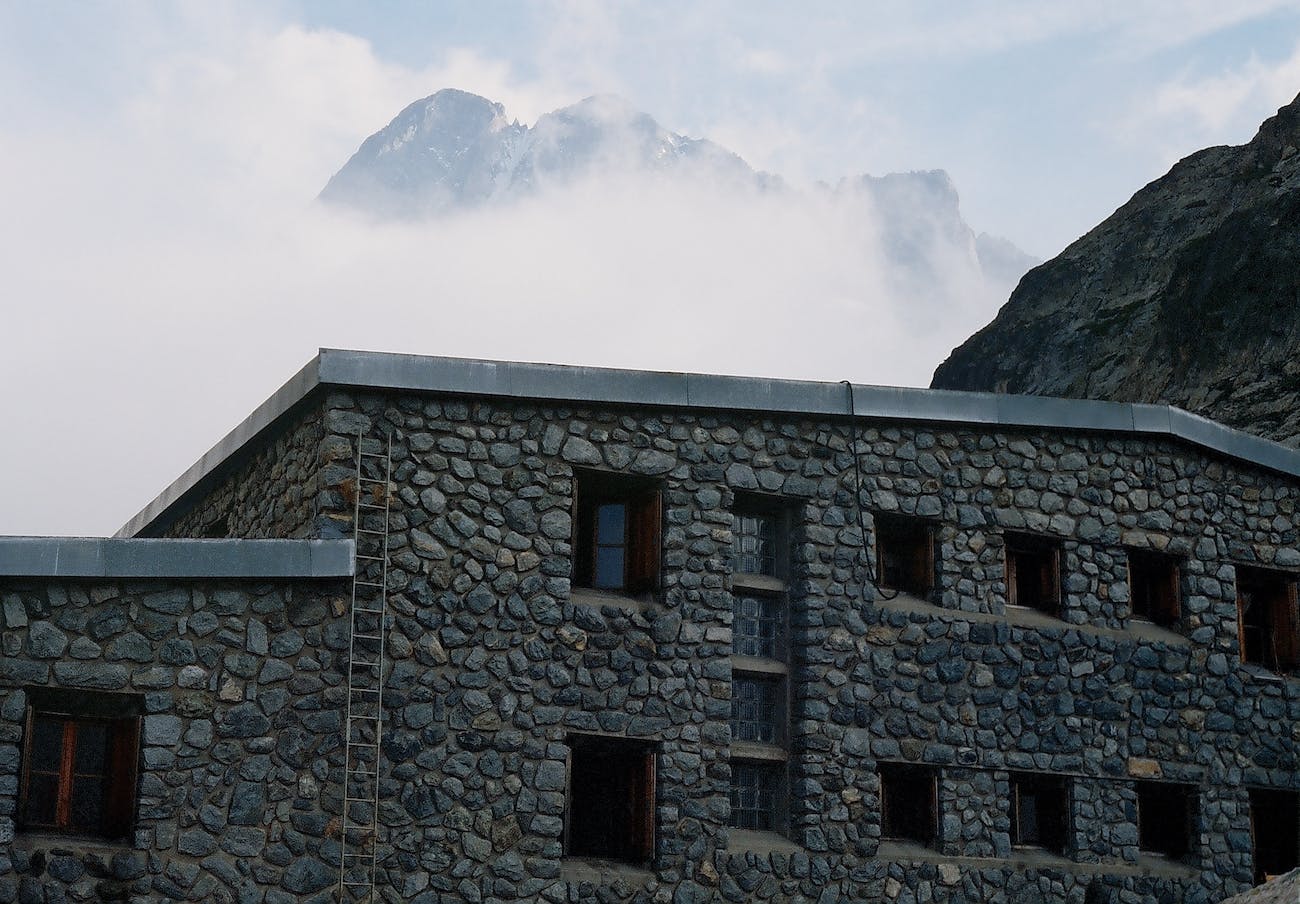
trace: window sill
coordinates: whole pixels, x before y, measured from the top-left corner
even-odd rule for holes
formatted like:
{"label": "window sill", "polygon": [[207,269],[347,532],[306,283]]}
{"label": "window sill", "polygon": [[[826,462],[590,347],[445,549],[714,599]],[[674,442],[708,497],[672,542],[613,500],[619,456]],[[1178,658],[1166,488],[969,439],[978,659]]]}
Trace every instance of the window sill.
{"label": "window sill", "polygon": [[1199,872],[1190,865],[1143,852],[1136,864],[1113,861],[1095,863],[1077,861],[1041,848],[1015,846],[1010,856],[1005,858],[946,855],[916,842],[889,839],[881,841],[875,858],[882,861],[906,863],[941,864],[949,863],[974,869],[1011,869],[1017,871],[1049,869],[1083,875],[1161,876],[1173,878],[1187,878],[1196,876]]}
{"label": "window sill", "polygon": [[1267,683],[1281,684],[1290,679],[1295,679],[1300,676],[1291,672],[1277,672],[1257,663],[1245,662],[1240,662],[1241,671],[1248,675],[1253,679]]}
{"label": "window sill", "polygon": [[733,589],[739,589],[775,593],[784,593],[788,587],[784,580],[772,576],[745,572],[732,574],[732,583]]}
{"label": "window sill", "polygon": [[728,828],[727,852],[734,854],[752,853],[762,855],[775,853],[794,854],[803,852],[803,848],[783,835],[773,831],[733,828]]}
{"label": "window sill", "polygon": [[643,885],[653,880],[654,874],[644,866],[600,858],[565,856],[560,863],[560,877],[562,881],[570,883],[581,883],[585,882],[597,885],[611,885],[619,881],[633,885]]}
{"label": "window sill", "polygon": [[95,836],[63,833],[45,830],[32,830],[17,828],[14,833],[12,844],[16,847],[27,849],[37,846],[53,849],[66,849],[79,854],[100,854],[109,857],[134,847],[130,839],[111,839]]}
{"label": "window sill", "polygon": [[778,660],[761,657],[746,656],[733,654],[731,658],[733,672],[769,675],[786,675],[790,671],[787,664]]}
{"label": "window sill", "polygon": [[754,742],[732,741],[729,750],[729,758],[736,760],[769,763],[782,763],[787,762],[789,757],[786,749],[779,746]]}
{"label": "window sill", "polygon": [[609,606],[629,612],[655,612],[657,608],[650,595],[632,596],[610,591],[584,587],[572,587],[570,595],[571,602],[576,605],[582,605],[598,608]]}
{"label": "window sill", "polygon": [[1004,614],[997,614],[948,608],[907,594],[900,594],[890,599],[878,599],[872,604],[880,609],[925,615],[934,618],[975,623],[1006,624],[1013,626],[1064,631],[1070,630],[1132,642],[1159,642],[1167,645],[1188,648],[1192,642],[1185,636],[1154,625],[1145,626],[1149,630],[1119,629],[1083,623],[1079,624],[1070,623],[1031,608],[1006,605]]}

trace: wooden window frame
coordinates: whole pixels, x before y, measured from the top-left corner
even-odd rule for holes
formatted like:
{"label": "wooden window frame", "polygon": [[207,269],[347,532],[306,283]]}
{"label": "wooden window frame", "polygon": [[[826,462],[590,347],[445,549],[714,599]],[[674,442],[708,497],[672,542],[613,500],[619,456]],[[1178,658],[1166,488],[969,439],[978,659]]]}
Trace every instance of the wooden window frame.
{"label": "wooden window frame", "polygon": [[[878,763],[880,779],[881,813],[881,837],[897,841],[908,841],[936,848],[940,840],[939,770],[935,767],[925,764],[882,761]],[[899,825],[894,802],[890,798],[897,796],[896,783],[902,781],[925,781],[929,786],[917,796],[924,796],[926,803],[924,838],[894,831]]]}
{"label": "wooden window frame", "polygon": [[[654,865],[656,854],[657,765],[658,751],[656,743],[605,735],[571,734],[567,740],[565,803],[562,840],[564,856],[614,861],[649,867]],[[623,851],[615,848],[605,851],[585,849],[574,851],[578,834],[573,822],[579,816],[575,808],[574,789],[587,778],[575,768],[575,748],[585,747],[606,748],[605,757],[617,749],[617,757],[625,758],[629,774],[629,786],[625,790],[630,798],[626,839],[610,839],[612,843],[625,845]]]}
{"label": "wooden window frame", "polygon": [[[30,703],[25,714],[18,808],[18,825],[24,830],[112,840],[128,839],[133,830],[139,769],[141,717],[130,710],[137,708],[136,701],[88,692],[71,693],[55,690],[34,689],[29,691]],[[103,773],[78,773],[74,770],[78,738],[89,725],[102,725],[108,729]],[[71,803],[76,778],[100,778],[102,788],[100,825],[95,826],[75,823]],[[44,768],[33,762],[33,739],[37,721],[62,723],[57,769]],[[33,774],[55,777],[55,816],[53,822],[35,822],[29,817]]]}
{"label": "wooden window frame", "polygon": [[[1006,593],[1008,606],[1032,609],[1056,618],[1061,617],[1064,604],[1062,582],[1062,543],[1057,537],[1017,532],[1005,532]],[[1019,589],[1019,574],[1030,564],[1028,557],[1042,559],[1035,565],[1037,590],[1037,599],[1024,600]]]}
{"label": "wooden window frame", "polygon": [[[1167,628],[1177,628],[1182,622],[1182,561],[1179,557],[1150,550],[1129,548],[1126,552],[1127,558],[1131,617]],[[1146,605],[1139,605],[1139,590],[1153,588],[1154,592]],[[1150,579],[1144,579],[1144,573],[1154,573]]]}
{"label": "wooden window frame", "polygon": [[[600,471],[578,471],[574,474],[573,582],[575,586],[634,596],[652,593],[660,587],[663,517],[662,494],[658,485],[640,478]],[[598,548],[609,544],[598,544],[596,513],[601,505],[620,504],[624,505],[623,572],[621,587],[601,587],[597,585]]]}
{"label": "wooden window frame", "polygon": [[[1236,575],[1239,652],[1241,661],[1282,673],[1292,673],[1300,669],[1300,603],[1297,592],[1297,575],[1291,572],[1238,564],[1235,569]],[[1248,610],[1261,602],[1268,610],[1261,615],[1265,623],[1261,627],[1247,623]],[[1261,655],[1257,657],[1250,653],[1249,631],[1263,631],[1260,639]]]}
{"label": "wooden window frame", "polygon": [[[936,585],[936,558],[935,553],[936,525],[931,521],[918,517],[883,512],[873,514],[876,551],[876,572],[881,587],[909,594],[927,600],[933,596]],[[915,544],[914,548],[907,549],[905,558],[909,560],[909,576],[902,581],[891,581],[886,559],[891,547],[905,544]]]}

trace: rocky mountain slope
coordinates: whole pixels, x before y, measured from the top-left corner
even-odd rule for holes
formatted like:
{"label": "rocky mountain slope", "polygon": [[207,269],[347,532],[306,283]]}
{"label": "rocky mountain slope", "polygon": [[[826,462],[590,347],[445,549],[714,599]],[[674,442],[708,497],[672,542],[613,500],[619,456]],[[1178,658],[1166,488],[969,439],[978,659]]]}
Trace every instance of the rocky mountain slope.
{"label": "rocky mountain slope", "polygon": [[1006,240],[973,231],[961,216],[957,191],[943,170],[850,178],[808,193],[791,188],[777,175],[756,171],[739,156],[713,142],[674,133],[617,97],[597,96],[546,114],[530,128],[508,117],[502,105],[464,91],[445,89],[408,106],[384,128],[368,138],[324,188],[320,199],[383,219],[418,219],[508,203],[550,192],[564,193],[590,177],[649,176],[716,193],[754,194],[800,203],[828,204],[836,226],[879,242],[878,253],[889,269],[885,281],[904,291],[947,297],[968,292],[1002,300],[1024,272],[1037,262]]}
{"label": "rocky mountain slope", "polygon": [[1300,446],[1300,152],[1300,102],[1299,98],[1265,122],[1252,140],[1243,146],[1209,148],[1185,158],[1056,258],[1027,273],[995,319],[953,352],[934,374],[933,387],[1170,403],[1237,427]]}

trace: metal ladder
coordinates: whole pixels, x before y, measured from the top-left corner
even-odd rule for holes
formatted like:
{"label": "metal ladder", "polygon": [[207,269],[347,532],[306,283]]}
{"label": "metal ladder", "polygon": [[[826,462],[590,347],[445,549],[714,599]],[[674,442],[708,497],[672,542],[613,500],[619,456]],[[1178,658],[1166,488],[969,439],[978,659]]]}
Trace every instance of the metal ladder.
{"label": "metal ladder", "polygon": [[352,585],[346,709],[344,725],[345,765],[343,807],[341,823],[339,902],[374,902],[380,858],[378,830],[380,745],[383,719],[383,674],[387,588],[389,518],[392,434],[381,441],[358,434],[354,510],[355,567]]}

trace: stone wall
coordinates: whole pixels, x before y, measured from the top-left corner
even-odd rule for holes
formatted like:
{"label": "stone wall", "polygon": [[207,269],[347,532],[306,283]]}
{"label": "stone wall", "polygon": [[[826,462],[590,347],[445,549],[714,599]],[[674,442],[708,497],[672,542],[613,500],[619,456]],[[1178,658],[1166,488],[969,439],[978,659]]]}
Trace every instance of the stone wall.
{"label": "stone wall", "polygon": [[324,448],[321,443],[324,427],[320,422],[319,407],[309,405],[292,426],[275,436],[210,489],[200,495],[161,535],[169,537],[286,538],[334,536],[316,522],[318,501],[316,495],[321,473],[341,451],[336,447]]}
{"label": "stone wall", "polygon": [[[406,814],[394,823],[402,849],[425,850],[426,874],[400,869],[406,892],[438,891],[423,900],[530,899],[569,901],[674,895],[675,900],[925,899],[934,894],[978,900],[1104,900],[1116,892],[1196,901],[1238,890],[1251,880],[1245,785],[1297,788],[1297,688],[1237,662],[1234,562],[1295,566],[1294,486],[1280,478],[1169,444],[1087,435],[1039,436],[977,430],[866,426],[857,442],[867,507],[938,519],[939,605],[881,599],[862,584],[869,555],[856,525],[850,429],[840,422],[626,409],[610,410],[339,393],[328,401],[327,420],[395,439],[393,573],[400,647],[442,668],[414,721],[397,715],[392,742],[416,758],[394,770]],[[792,850],[737,850],[728,832],[729,513],[736,491],[775,493],[794,510],[791,605],[797,654],[792,721]],[[567,731],[657,738],[661,743],[659,858],[653,875],[583,883],[562,867],[560,774]],[[662,480],[665,506],[663,587],[655,606],[576,605],[569,584],[573,468],[604,468]],[[933,763],[943,774],[944,835],[936,852],[880,852],[878,758]],[[1009,860],[1008,769],[1057,772],[1071,777],[1075,842],[1069,858]],[[1198,785],[1201,817],[1193,865],[1153,863],[1137,856],[1133,780],[1154,775]],[[1065,595],[1062,619],[1043,624],[1006,608],[1003,529],[1043,532],[1060,537]],[[1183,632],[1148,632],[1129,622],[1124,547],[1154,547],[1185,556]],[[419,761],[420,741],[442,745]]]}
{"label": "stone wall", "polygon": [[[138,901],[266,902],[270,904],[330,899],[316,894],[336,880],[337,846],[328,838],[330,813],[339,811],[333,771],[341,771],[341,657],[346,655],[346,586],[231,582],[8,582],[0,584],[4,628],[0,675],[0,902]],[[113,843],[15,830],[23,729],[29,694],[44,688],[97,689],[132,699],[143,711],[135,835],[129,842]]]}
{"label": "stone wall", "polygon": [[[1294,482],[1174,444],[1088,434],[1037,435],[971,427],[934,429],[803,418],[339,392],[207,497],[238,529],[274,535],[346,531],[352,511],[354,441],[393,438],[388,705],[382,819],[387,829],[382,886],[416,904],[499,901],[997,901],[1215,900],[1250,884],[1247,786],[1299,788],[1300,687],[1237,661],[1235,563],[1297,568]],[[772,494],[791,514],[791,832],[756,844],[727,828],[731,689],[730,511],[739,492]],[[657,854],[653,870],[594,873],[562,857],[566,736],[592,732],[658,743]],[[662,482],[664,510],[662,586],[653,602],[591,601],[571,588],[574,468],[612,470]],[[938,522],[936,601],[883,598],[864,582],[875,553],[871,510],[923,516]],[[933,850],[880,841],[880,760],[929,763],[940,771],[941,837]],[[1138,854],[1133,780],[1155,776],[1198,786],[1198,832],[1191,864],[1162,863]],[[1014,769],[1068,776],[1073,829],[1066,857],[1011,849],[1009,775]],[[1048,533],[1061,541],[1064,600],[1060,620],[1007,608],[1003,531]],[[1183,556],[1183,626],[1177,633],[1135,625],[1129,612],[1125,547],[1156,548]],[[290,782],[286,808],[294,832],[325,820],[342,771],[314,759],[315,803]],[[300,882],[296,856],[253,878],[268,900]],[[334,621],[323,631],[320,674],[334,675],[346,625]],[[856,449],[868,532],[857,528]],[[284,502],[290,471],[311,491]],[[320,724],[340,699],[318,690]]]}

